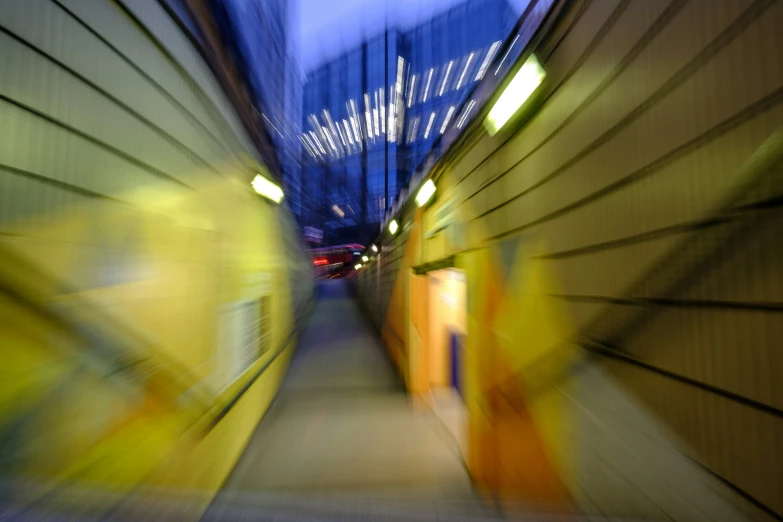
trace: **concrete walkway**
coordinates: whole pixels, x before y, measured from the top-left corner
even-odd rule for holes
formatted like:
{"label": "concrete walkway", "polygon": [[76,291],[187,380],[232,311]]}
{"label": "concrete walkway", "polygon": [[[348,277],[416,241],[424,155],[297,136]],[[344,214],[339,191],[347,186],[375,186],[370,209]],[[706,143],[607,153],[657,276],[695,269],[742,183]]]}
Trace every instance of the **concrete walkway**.
{"label": "concrete walkway", "polygon": [[[315,310],[304,332],[284,385],[271,409],[261,422],[227,484],[205,517],[209,520],[246,515],[273,509],[278,516],[293,510],[323,515],[328,511],[342,520],[352,512],[357,519],[376,519],[370,512],[383,515],[382,519],[453,519],[455,513],[483,513],[463,466],[454,440],[431,412],[413,407],[379,341],[350,295],[348,281],[322,282]],[[389,518],[391,507],[399,516]]]}

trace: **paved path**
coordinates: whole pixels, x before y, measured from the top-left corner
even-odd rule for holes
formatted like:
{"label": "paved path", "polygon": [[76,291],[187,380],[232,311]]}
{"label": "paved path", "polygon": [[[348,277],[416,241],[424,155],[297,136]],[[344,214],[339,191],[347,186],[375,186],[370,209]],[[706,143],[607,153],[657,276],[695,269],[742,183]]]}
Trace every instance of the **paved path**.
{"label": "paved path", "polygon": [[205,518],[224,517],[239,506],[270,507],[285,502],[306,505],[319,511],[328,503],[353,510],[382,505],[409,506],[429,519],[434,519],[431,507],[448,505],[460,511],[476,509],[478,505],[454,442],[431,413],[413,407],[375,333],[367,324],[351,295],[347,281],[322,282],[314,311],[306,328],[284,384],[273,406],[261,422],[228,482]]}

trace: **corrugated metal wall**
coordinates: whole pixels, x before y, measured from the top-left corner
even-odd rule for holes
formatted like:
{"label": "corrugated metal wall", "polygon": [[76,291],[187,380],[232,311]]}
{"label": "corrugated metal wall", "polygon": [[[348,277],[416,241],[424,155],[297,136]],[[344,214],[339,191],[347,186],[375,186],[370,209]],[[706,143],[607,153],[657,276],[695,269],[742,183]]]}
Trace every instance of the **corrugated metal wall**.
{"label": "corrugated metal wall", "polygon": [[[574,325],[574,341],[592,353],[622,389],[629,390],[662,421],[682,452],[768,514],[783,514],[783,389],[779,377],[783,364],[780,346],[783,323],[783,279],[781,275],[781,177],[783,105],[783,34],[783,2],[761,0],[710,1],[706,0],[630,1],[576,1],[534,48],[548,73],[536,111],[522,124],[493,136],[478,135],[436,168],[437,200],[423,215],[423,235],[434,229],[436,213],[446,205],[456,205],[465,245],[456,247],[441,232],[423,241],[420,264],[473,250],[519,234],[537,238],[544,248],[534,254],[555,277],[560,290],[549,297],[566,310]],[[388,239],[379,266],[372,267],[363,275],[362,290],[382,320],[406,238]],[[616,426],[618,437],[636,438],[634,423]],[[382,283],[380,295],[372,292],[376,276]]]}

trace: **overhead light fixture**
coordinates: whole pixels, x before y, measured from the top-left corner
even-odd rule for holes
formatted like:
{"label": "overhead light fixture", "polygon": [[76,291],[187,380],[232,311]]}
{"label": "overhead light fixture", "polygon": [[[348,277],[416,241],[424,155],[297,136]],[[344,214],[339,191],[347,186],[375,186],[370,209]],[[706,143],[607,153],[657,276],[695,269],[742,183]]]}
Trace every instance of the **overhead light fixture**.
{"label": "overhead light fixture", "polygon": [[362,264],[356,264],[355,266],[355,270],[359,270],[362,266]]}
{"label": "overhead light fixture", "polygon": [[436,116],[436,112],[432,112],[423,138],[427,139],[429,135],[433,122]]}
{"label": "overhead light fixture", "polygon": [[420,189],[415,199],[416,203],[420,207],[427,203],[435,193],[436,188],[432,180],[428,179]]}
{"label": "overhead light fixture", "polygon": [[434,68],[431,68],[429,72],[429,73],[426,85],[423,96],[422,102],[426,102],[427,101],[430,85],[431,80],[434,72]]}
{"label": "overhead light fixture", "polygon": [[371,250],[372,248],[373,252],[378,252],[378,250],[377,246],[373,244],[372,246],[371,244]]}
{"label": "overhead light fixture", "polygon": [[392,220],[389,224],[388,229],[392,235],[396,234],[396,233],[398,229],[398,224],[396,220]]}
{"label": "overhead light fixture", "polygon": [[448,64],[447,70],[444,77],[439,94],[439,96],[443,96],[446,87],[448,83],[450,72],[455,61],[451,60]]}
{"label": "overhead light fixture", "polygon": [[411,107],[415,97],[415,89],[416,75],[414,74],[411,78],[410,87],[408,92],[408,96],[407,107],[409,108]]}
{"label": "overhead light fixture", "polygon": [[503,64],[518,40],[520,35],[518,34],[517,34],[509,47],[503,57],[495,72],[496,76],[499,72],[503,65]]}
{"label": "overhead light fixture", "polygon": [[361,256],[363,257],[361,258],[364,263],[365,261],[365,263],[369,261],[369,260],[368,256],[364,255],[365,256]]}
{"label": "overhead light fixture", "polygon": [[465,66],[461,75],[458,83],[456,89],[459,90],[463,84],[463,81],[472,61],[474,57],[475,53],[470,53],[470,54],[466,62]]}
{"label": "overhead light fixture", "polygon": [[259,194],[276,203],[280,203],[284,197],[284,193],[280,187],[263,176],[259,174],[257,174],[251,183],[251,185],[255,191]]}
{"label": "overhead light fixture", "polygon": [[497,41],[492,44],[474,80],[477,81],[482,79],[490,63],[502,41]]}
{"label": "overhead light fixture", "polygon": [[490,111],[485,121],[485,125],[490,135],[494,135],[516,112],[542,82],[546,74],[535,55],[531,54],[519,70],[498,99]]}
{"label": "overhead light fixture", "polygon": [[440,134],[444,134],[447,128],[449,122],[455,110],[455,106],[451,106],[448,111],[440,130]]}

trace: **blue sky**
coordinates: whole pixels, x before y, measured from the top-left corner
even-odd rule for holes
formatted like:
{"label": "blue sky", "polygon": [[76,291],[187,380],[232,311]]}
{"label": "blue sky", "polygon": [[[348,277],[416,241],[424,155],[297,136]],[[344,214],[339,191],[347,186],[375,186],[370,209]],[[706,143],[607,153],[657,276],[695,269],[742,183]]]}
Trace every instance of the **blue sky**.
{"label": "blue sky", "polygon": [[[404,28],[411,27],[433,16],[464,0],[299,0],[297,8],[298,32],[301,65],[305,73],[326,61],[357,45],[367,36],[371,36],[380,32],[388,19],[389,24]],[[520,15],[529,0],[508,0],[513,9]]]}

